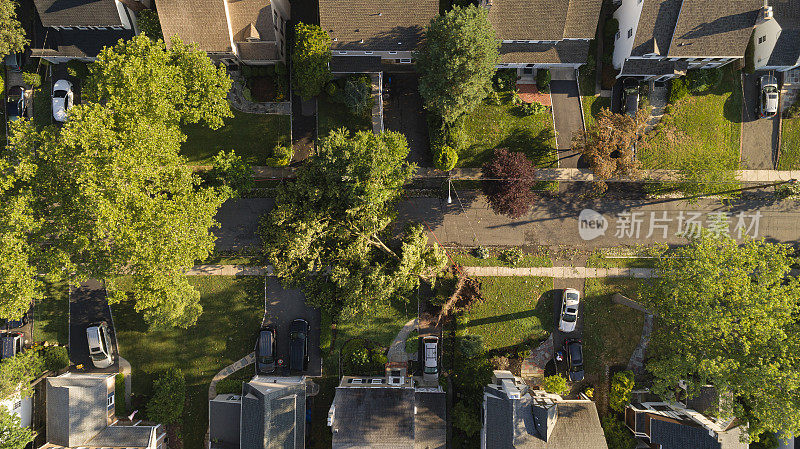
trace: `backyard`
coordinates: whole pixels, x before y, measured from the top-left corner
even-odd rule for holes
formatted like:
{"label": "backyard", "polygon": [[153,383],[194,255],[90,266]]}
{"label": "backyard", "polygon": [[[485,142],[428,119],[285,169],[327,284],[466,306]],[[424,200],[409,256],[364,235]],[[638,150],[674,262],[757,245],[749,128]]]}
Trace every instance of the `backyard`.
{"label": "backyard", "polygon": [[344,127],[354,132],[359,131],[370,131],[372,127],[370,116],[363,116],[352,113],[344,104],[333,101],[328,95],[323,93],[319,95],[317,100],[318,112],[318,135],[320,139],[326,136],[333,130]]}
{"label": "backyard", "polygon": [[186,378],[187,392],[181,433],[185,447],[201,447],[208,423],[208,388],[210,380],[218,371],[252,351],[254,338],[260,325],[264,312],[264,280],[260,277],[203,276],[190,278],[190,282],[200,290],[203,313],[196,324],[187,329],[173,328],[163,328],[149,329],[130,302],[124,302],[113,306],[120,355],[128,360],[133,367],[132,386],[134,397],[134,406],[142,407],[144,403],[137,403],[142,397],[150,395],[154,376],[159,372],[173,367],[181,369]]}
{"label": "backyard", "polygon": [[221,151],[233,150],[249,164],[254,165],[265,165],[266,159],[271,156],[273,148],[280,143],[289,143],[290,117],[286,115],[264,114],[250,114],[233,110],[234,117],[225,120],[225,125],[217,130],[213,130],[203,125],[188,125],[183,127],[183,131],[188,137],[181,150],[181,154],[187,158],[189,165],[210,165],[215,155]]}
{"label": "backyard", "polygon": [[535,163],[540,166],[550,166],[556,164],[555,146],[556,146],[552,115],[549,110],[529,115],[522,112],[519,106],[513,105],[510,92],[499,93],[500,105],[491,104],[486,99],[471,113],[466,117],[464,127],[464,146],[459,152],[458,167],[479,167],[491,158],[492,151],[496,148],[504,148],[514,151],[522,151]]}
{"label": "backyard", "polygon": [[780,157],[778,163],[778,170],[795,170],[800,169],[800,117],[789,119],[783,119],[781,127],[781,140]]}
{"label": "backyard", "polygon": [[36,303],[34,310],[34,320],[33,339],[38,342],[45,342],[58,343],[62,345],[67,345],[69,338],[69,300],[68,287],[66,283],[61,282],[59,283],[46,283],[44,289],[44,298]]}

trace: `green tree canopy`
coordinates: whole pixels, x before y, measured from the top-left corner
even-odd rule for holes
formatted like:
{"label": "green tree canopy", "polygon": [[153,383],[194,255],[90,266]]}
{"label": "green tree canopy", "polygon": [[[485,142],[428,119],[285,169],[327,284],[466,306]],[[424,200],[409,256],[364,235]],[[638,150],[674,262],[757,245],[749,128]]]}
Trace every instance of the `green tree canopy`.
{"label": "green tree canopy", "polygon": [[293,61],[293,75],[294,85],[301,97],[306,100],[319,94],[331,77],[328,65],[331,58],[330,39],[329,34],[317,25],[298,23],[295,26],[295,42],[292,55]]}
{"label": "green tree canopy", "polygon": [[673,397],[678,382],[684,380],[687,384],[689,395],[696,395],[702,385],[714,385],[722,397],[734,400],[722,400],[716,413],[723,417],[735,416],[748,424],[751,435],[756,435],[765,430],[800,433],[800,336],[797,315],[800,302],[800,281],[795,277],[787,277],[791,265],[790,246],[762,241],[749,241],[740,246],[730,237],[704,234],[687,245],[661,257],[657,265],[661,277],[643,286],[641,297],[645,304],[659,316],[648,354],[653,354],[646,367],[654,376],[653,391],[669,398]]}
{"label": "green tree canopy", "polygon": [[32,442],[34,438],[32,430],[27,427],[22,427],[19,416],[7,410],[4,406],[0,405],[0,449],[24,449],[28,443]]}
{"label": "green tree canopy", "polygon": [[22,52],[29,41],[25,36],[25,32],[17,18],[16,9],[18,5],[16,1],[10,0],[0,0],[0,58],[10,54]]}
{"label": "green tree canopy", "polygon": [[417,68],[421,74],[419,88],[427,109],[441,117],[446,124],[453,124],[462,116],[472,111],[489,93],[498,58],[499,42],[489,21],[485,9],[473,5],[465,8],[455,7],[444,15],[433,18],[426,30],[426,37],[415,56]]}
{"label": "green tree canopy", "polygon": [[5,359],[0,364],[0,400],[5,399],[18,392],[23,397],[29,397],[32,393],[31,382],[44,372],[45,368],[45,363],[38,351],[34,350],[27,350]]}
{"label": "green tree canopy", "polygon": [[361,131],[352,136],[345,130],[335,130],[321,142],[317,155],[298,170],[296,182],[284,185],[279,192],[275,208],[262,220],[260,231],[267,257],[279,276],[290,284],[303,286],[310,304],[330,310],[334,314],[346,308],[355,313],[365,311],[370,304],[404,296],[418,286],[419,276],[434,273],[444,266],[444,259],[439,251],[427,245],[427,238],[420,226],[411,226],[396,245],[384,243],[393,215],[393,207],[402,193],[402,186],[411,178],[414,166],[405,162],[409,149],[405,138],[399,133],[387,131],[379,135]]}

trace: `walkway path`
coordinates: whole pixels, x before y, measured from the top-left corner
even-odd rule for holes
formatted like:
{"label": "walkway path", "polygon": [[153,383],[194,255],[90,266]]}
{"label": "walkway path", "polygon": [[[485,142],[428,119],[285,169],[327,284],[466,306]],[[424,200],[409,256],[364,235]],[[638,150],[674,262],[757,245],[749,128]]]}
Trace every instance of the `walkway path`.
{"label": "walkway path", "polygon": [[554,350],[554,344],[552,332],[546,341],[540,344],[537,348],[533,349],[526,359],[523,360],[521,367],[521,378],[543,378],[547,363],[553,358]]}
{"label": "walkway path", "polygon": [[221,380],[235,372],[255,362],[255,352],[251,352],[243,358],[224,368],[213,377],[209,387],[209,399],[213,399],[217,396],[216,389],[216,384]]}
{"label": "walkway path", "polygon": [[389,362],[406,363],[410,359],[410,355],[405,350],[406,341],[413,330],[417,329],[418,322],[416,318],[415,318],[408,321],[398,333],[393,342],[392,342],[387,354],[387,358]]}
{"label": "walkway path", "polygon": [[378,134],[384,131],[383,113],[382,84],[382,76],[379,74],[370,74],[371,84],[371,94],[374,100],[373,106],[371,112],[372,129],[375,134]]}
{"label": "walkway path", "polygon": [[653,315],[648,313],[645,315],[641,338],[634,351],[627,366],[627,369],[632,371],[636,374],[641,374],[643,369],[643,363],[646,349],[650,340],[653,327]]}

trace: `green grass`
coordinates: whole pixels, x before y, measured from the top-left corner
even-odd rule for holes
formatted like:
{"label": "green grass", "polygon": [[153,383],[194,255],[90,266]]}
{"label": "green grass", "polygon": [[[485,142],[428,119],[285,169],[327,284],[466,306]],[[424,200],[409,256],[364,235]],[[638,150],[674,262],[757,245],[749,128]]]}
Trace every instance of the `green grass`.
{"label": "green grass", "polygon": [[68,287],[66,283],[46,283],[44,290],[44,299],[36,303],[34,311],[34,337],[35,341],[41,341],[56,342],[62,345],[67,345],[69,341],[69,304]]}
{"label": "green grass", "polygon": [[594,124],[596,115],[604,108],[611,108],[611,99],[607,97],[601,97],[597,95],[595,96],[582,96],[581,98],[586,129],[588,129]]}
{"label": "green grass", "polygon": [[35,91],[33,102],[33,121],[36,127],[40,129],[53,123],[52,116],[52,101],[51,94],[48,90],[50,85],[50,79],[43,76],[41,87]]}
{"label": "green grass", "polygon": [[500,93],[501,100],[506,103],[499,105],[492,105],[484,101],[465,119],[465,146],[459,152],[458,167],[479,167],[491,158],[492,151],[496,148],[505,148],[512,151],[522,151],[535,163],[540,166],[554,165],[556,160],[555,148],[556,144],[552,116],[549,111],[529,116],[520,113],[518,107],[510,103],[510,93]]}
{"label": "green grass", "polygon": [[[470,250],[450,250],[450,255],[455,262],[463,266],[486,266],[490,267],[501,266],[511,266],[500,258],[500,251],[496,251],[490,250],[490,257],[485,259],[481,259],[474,256]],[[520,262],[514,267],[552,267],[552,260],[545,254],[524,254]]]}
{"label": "green grass", "polygon": [[595,251],[590,255],[586,265],[587,267],[602,268],[651,268],[655,267],[656,259],[647,257],[609,257],[598,251]]}
{"label": "green grass", "polygon": [[553,328],[552,297],[553,282],[551,278],[528,277],[479,277],[484,301],[471,304],[464,312],[464,333],[483,336],[485,350],[500,349],[545,338]]}
{"label": "green grass", "polygon": [[210,165],[215,155],[221,151],[228,151],[233,150],[249,164],[254,165],[265,165],[267,159],[276,145],[282,142],[288,142],[290,129],[290,118],[286,115],[264,114],[249,114],[233,110],[234,117],[226,119],[224,126],[216,130],[200,125],[188,125],[183,127],[183,131],[187,136],[187,140],[181,148],[181,154],[187,158],[189,165]]}
{"label": "green grass", "polygon": [[197,323],[188,329],[172,328],[150,330],[133,308],[133,304],[126,302],[113,306],[114,315],[121,356],[127,359],[133,367],[132,388],[134,394],[148,396],[151,392],[154,373],[173,367],[181,369],[186,378],[187,396],[182,425],[182,435],[185,448],[201,448],[208,421],[208,387],[211,379],[218,371],[252,351],[253,342],[263,316],[263,277],[249,277],[205,276],[201,277],[190,277],[189,281],[201,292],[201,303],[204,310]]}
{"label": "green grass", "polygon": [[343,104],[334,102],[325,94],[321,94],[318,98],[318,137],[322,138],[326,136],[333,130],[344,127],[354,132],[359,131],[372,131],[371,116],[362,116],[354,114],[346,107]]}
{"label": "green grass", "polygon": [[663,117],[660,124],[638,148],[637,155],[646,169],[689,169],[701,167],[705,170],[736,170],[739,166],[742,95],[739,72],[727,67],[723,72],[723,78],[718,86],[697,95],[690,95],[669,106],[668,111]]}
{"label": "green grass", "polygon": [[640,340],[643,322],[643,313],[628,307],[612,303],[611,297],[615,293],[620,293],[634,300],[638,297],[637,293],[639,284],[646,281],[629,278],[588,278],[585,283],[584,312],[584,330],[583,334],[585,362],[587,375],[601,379],[604,373],[604,366],[627,365],[631,355]]}
{"label": "green grass", "polygon": [[800,169],[800,117],[791,119],[783,119],[781,133],[781,150],[780,158],[778,162],[778,170],[795,170]]}

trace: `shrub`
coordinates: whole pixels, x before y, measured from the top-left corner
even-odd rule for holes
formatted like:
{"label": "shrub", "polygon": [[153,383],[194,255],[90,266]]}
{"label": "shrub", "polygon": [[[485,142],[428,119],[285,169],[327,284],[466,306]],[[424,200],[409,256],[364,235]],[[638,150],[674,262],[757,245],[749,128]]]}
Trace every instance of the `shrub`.
{"label": "shrub", "polygon": [[244,161],[232,150],[228,152],[222,151],[214,156],[211,169],[208,174],[209,181],[214,185],[230,187],[236,193],[241,194],[251,189],[253,185],[253,174],[251,166]]}
{"label": "shrub", "polygon": [[243,87],[242,91],[242,95],[245,100],[249,102],[253,102],[253,98],[251,90],[247,87]]}
{"label": "shrub", "polygon": [[457,338],[456,343],[456,350],[460,357],[470,359],[479,356],[483,353],[483,337],[480,335],[474,335],[466,334],[468,335],[463,335]]}
{"label": "shrub", "polygon": [[341,93],[342,101],[349,110],[358,115],[368,115],[373,105],[374,101],[372,97],[372,89],[371,82],[368,76],[360,75],[349,77],[345,83],[344,88]]}
{"label": "shrub", "polygon": [[636,441],[629,430],[624,426],[623,422],[611,416],[608,416],[602,419],[602,424],[607,444],[610,449],[634,449],[636,446]]}
{"label": "shrub", "polygon": [[125,375],[121,373],[117,373],[115,377],[115,414],[118,416],[123,417],[128,415],[127,411],[126,400],[126,390]]}
{"label": "shrub", "polygon": [[483,260],[488,259],[490,256],[490,251],[486,248],[482,246],[476,247],[473,252],[476,258]]}
{"label": "shrub", "polygon": [[516,106],[520,106],[525,104],[525,103],[520,96],[518,92],[515,91],[512,96],[512,104]]}
{"label": "shrub", "polygon": [[69,366],[70,364],[67,348],[62,346],[46,346],[41,351],[41,355],[44,361],[45,369],[51,371],[58,371]]}
{"label": "shrub", "polygon": [[791,106],[784,111],[784,118],[790,119],[800,117],[800,98],[798,98]]}
{"label": "shrub", "polygon": [[532,103],[526,103],[521,106],[521,110],[524,114],[529,116],[534,114],[543,113],[547,111],[547,107],[539,102],[534,102]]}
{"label": "shrub", "polygon": [[159,18],[157,12],[153,10],[145,9],[137,13],[137,23],[142,33],[144,34],[153,40],[163,39],[162,29],[161,28]]}
{"label": "shrub", "polygon": [[604,28],[604,39],[607,43],[609,41],[614,42],[616,33],[619,29],[619,24],[618,20],[612,17],[608,19],[605,23]]}
{"label": "shrub", "polygon": [[331,82],[326,85],[325,90],[327,95],[332,99],[337,100],[338,92],[338,87],[336,83],[335,82]]}
{"label": "shrub", "polygon": [[561,395],[565,394],[569,392],[569,388],[567,385],[566,379],[560,374],[545,377],[542,382],[542,388],[549,393]]}
{"label": "shrub", "polygon": [[688,71],[685,79],[688,89],[692,92],[700,92],[705,91],[714,87],[722,80],[722,71],[718,68],[712,68],[710,69],[693,69]]}
{"label": "shrub", "polygon": [[675,103],[687,96],[689,93],[686,80],[682,77],[671,80],[671,84],[669,96],[669,103]]}
{"label": "shrub", "polygon": [[278,144],[273,150],[271,157],[267,158],[266,163],[267,166],[276,167],[281,167],[289,165],[292,161],[294,154],[293,147],[289,144]]}
{"label": "shrub", "polygon": [[458,162],[458,153],[451,147],[447,145],[441,145],[435,149],[435,156],[434,163],[436,168],[446,172],[452,170]]}
{"label": "shrub", "polygon": [[461,430],[468,437],[472,437],[478,433],[482,428],[482,424],[479,418],[479,414],[478,409],[472,407],[465,401],[460,401],[455,404],[452,411],[453,421],[453,426]]}
{"label": "shrub", "polygon": [[82,79],[88,77],[89,73],[89,69],[87,63],[76,60],[70,60],[67,64],[67,71],[69,75]]}
{"label": "shrub", "polygon": [[544,93],[548,93],[550,90],[549,86],[551,79],[551,72],[547,69],[538,69],[536,77],[538,90]]}
{"label": "shrub", "polygon": [[217,382],[216,387],[216,393],[219,394],[237,394],[237,395],[242,393],[242,385],[245,381],[242,379],[231,377],[227,377]]}
{"label": "shrub", "polygon": [[489,181],[483,182],[483,187],[492,208],[496,213],[516,218],[520,217],[529,211],[532,203],[538,194],[533,190],[537,183],[534,164],[521,152],[511,152],[505,149],[496,149],[492,159],[482,167],[482,176]]}
{"label": "shrub", "polygon": [[753,74],[755,71],[755,53],[755,44],[754,42],[755,32],[751,37],[749,42],[746,48],[745,54],[743,71],[748,74]]}
{"label": "shrub", "polygon": [[497,91],[496,90],[492,90],[489,95],[488,94],[487,100],[489,104],[497,106],[501,105],[501,100],[499,95]]}
{"label": "shrub", "polygon": [[611,387],[609,395],[609,408],[621,414],[629,403],[631,398],[631,392],[634,386],[634,375],[632,371],[625,371],[614,374],[611,381]]}
{"label": "shrub", "polygon": [[762,433],[755,437],[748,447],[751,449],[778,449],[779,445],[779,438],[776,433],[767,431]]}
{"label": "shrub", "polygon": [[149,419],[157,423],[170,424],[177,423],[182,417],[185,398],[185,378],[180,370],[173,368],[161,374],[154,383],[153,389],[154,393],[147,405],[147,415]]}
{"label": "shrub", "polygon": [[23,72],[22,77],[23,75],[23,82],[28,85],[33,89],[38,89],[41,85],[41,77],[38,73],[34,72]]}
{"label": "shrub", "polygon": [[466,140],[463,118],[446,127],[445,128],[445,144],[456,150],[463,148]]}
{"label": "shrub", "polygon": [[493,77],[493,85],[496,91],[510,91],[515,89],[516,85],[517,78],[517,73],[516,69],[498,69]]}
{"label": "shrub", "polygon": [[520,249],[515,247],[516,248],[510,248],[503,251],[500,256],[501,260],[510,265],[515,266],[522,260],[523,254]]}

